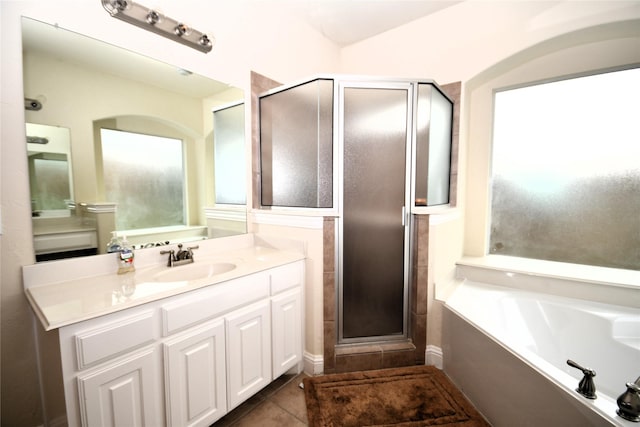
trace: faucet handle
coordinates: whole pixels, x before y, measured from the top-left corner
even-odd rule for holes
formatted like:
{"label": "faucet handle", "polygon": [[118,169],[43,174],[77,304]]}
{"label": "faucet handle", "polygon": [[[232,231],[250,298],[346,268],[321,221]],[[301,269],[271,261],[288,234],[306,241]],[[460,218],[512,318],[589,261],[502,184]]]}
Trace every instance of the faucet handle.
{"label": "faucet handle", "polygon": [[618,397],[617,402],[619,409],[616,411],[618,415],[627,420],[634,422],[640,422],[640,377],[638,377],[634,383],[626,383],[627,390]]}
{"label": "faucet handle", "polygon": [[191,250],[198,249],[199,247],[199,245],[194,245],[196,246],[187,247],[187,250]]}
{"label": "faucet handle", "polygon": [[581,370],[584,376],[576,390],[578,393],[589,399],[596,399],[596,388],[592,377],[596,376],[596,372],[589,368],[585,368],[581,366],[575,362],[569,359],[566,363],[570,366]]}

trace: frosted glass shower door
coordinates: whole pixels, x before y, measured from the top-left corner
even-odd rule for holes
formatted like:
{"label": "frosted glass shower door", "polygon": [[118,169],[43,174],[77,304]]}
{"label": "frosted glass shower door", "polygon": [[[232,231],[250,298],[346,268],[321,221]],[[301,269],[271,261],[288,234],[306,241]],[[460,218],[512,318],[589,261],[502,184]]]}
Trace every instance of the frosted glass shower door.
{"label": "frosted glass shower door", "polygon": [[406,336],[406,281],[405,254],[407,228],[403,217],[406,196],[406,175],[410,86],[400,87],[345,87],[343,94],[343,196],[341,281],[340,286],[340,341],[344,343]]}

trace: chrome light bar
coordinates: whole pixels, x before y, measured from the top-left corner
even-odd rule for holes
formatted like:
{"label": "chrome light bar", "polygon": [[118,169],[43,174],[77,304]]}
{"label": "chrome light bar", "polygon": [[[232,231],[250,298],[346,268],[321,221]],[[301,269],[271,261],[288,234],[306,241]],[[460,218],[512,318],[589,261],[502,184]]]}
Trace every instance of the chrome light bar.
{"label": "chrome light bar", "polygon": [[129,0],[102,0],[103,7],[109,12],[111,16],[127,22],[198,50],[202,52],[207,53],[212,50],[214,40],[205,34],[192,28],[181,22],[166,16],[159,12]]}

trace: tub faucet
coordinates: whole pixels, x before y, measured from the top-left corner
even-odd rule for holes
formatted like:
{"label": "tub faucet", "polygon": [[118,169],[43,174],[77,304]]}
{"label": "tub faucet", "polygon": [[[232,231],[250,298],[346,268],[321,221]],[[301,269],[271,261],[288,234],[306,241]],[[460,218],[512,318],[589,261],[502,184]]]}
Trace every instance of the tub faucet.
{"label": "tub faucet", "polygon": [[567,364],[570,366],[581,370],[584,375],[583,379],[579,383],[579,387],[575,390],[580,394],[589,399],[596,399],[596,388],[594,383],[593,378],[597,373],[593,370],[588,368],[584,368],[575,362],[571,360],[567,360]]}
{"label": "tub faucet", "polygon": [[626,383],[627,390],[617,398],[617,403],[619,408],[617,411],[618,415],[627,420],[634,422],[640,422],[640,377],[638,377],[634,383]]}

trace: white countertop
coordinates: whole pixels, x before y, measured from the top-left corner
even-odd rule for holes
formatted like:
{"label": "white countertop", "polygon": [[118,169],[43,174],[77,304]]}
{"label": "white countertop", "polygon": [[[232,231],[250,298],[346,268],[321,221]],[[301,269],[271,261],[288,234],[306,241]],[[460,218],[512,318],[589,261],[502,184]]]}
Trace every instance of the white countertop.
{"label": "white countertop", "polygon": [[[80,272],[73,272],[50,274],[41,270],[68,269],[72,262],[82,263],[83,257],[55,265],[38,264],[24,267],[25,291],[28,300],[46,330],[51,330],[67,325],[201,288],[214,285],[257,272],[304,259],[304,254],[298,251],[274,249],[270,247],[253,245],[228,250],[203,253],[194,252],[194,263],[175,267],[167,267],[165,262],[136,267],[136,271],[123,274],[116,274],[114,265],[112,273],[91,275]],[[160,276],[170,270],[172,276],[183,270],[187,275],[195,269],[202,271],[204,264],[230,263],[236,266],[232,270],[207,277],[193,280],[178,280],[164,281]],[[51,283],[52,276],[59,278],[66,276],[70,279]]]}

